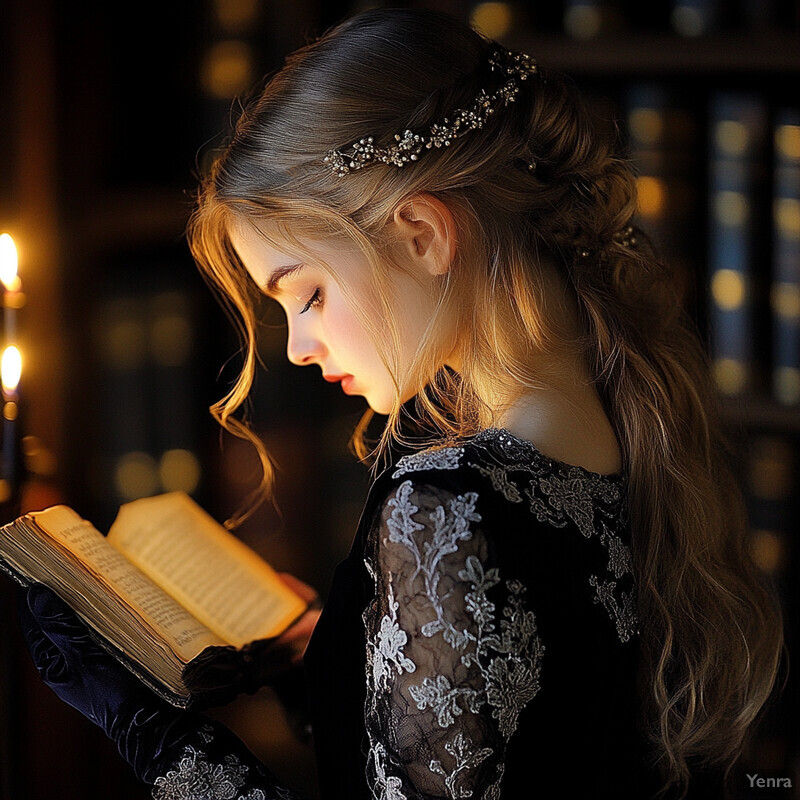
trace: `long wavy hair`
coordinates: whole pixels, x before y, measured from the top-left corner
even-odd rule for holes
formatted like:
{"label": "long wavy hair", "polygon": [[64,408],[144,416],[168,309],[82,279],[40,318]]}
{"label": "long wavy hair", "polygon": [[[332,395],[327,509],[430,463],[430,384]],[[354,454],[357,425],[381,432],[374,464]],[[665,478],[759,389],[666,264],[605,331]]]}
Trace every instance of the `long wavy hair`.
{"label": "long wavy hair", "polygon": [[[635,177],[612,137],[599,134],[569,82],[542,69],[524,84],[516,102],[492,116],[485,127],[402,168],[377,164],[339,179],[322,160],[331,148],[344,148],[368,134],[382,145],[403,129],[424,132],[454,109],[469,107],[480,89],[497,83],[486,62],[493,42],[450,16],[429,11],[391,9],[359,13],[293,54],[242,112],[231,139],[205,178],[188,234],[195,259],[238,325],[244,344],[244,367],[230,392],[210,409],[222,426],[255,444],[264,465],[263,491],[269,495],[274,473],[267,450],[236,412],[247,397],[257,367],[255,289],[227,235],[232,224],[252,223],[277,247],[314,258],[309,242],[325,242],[360,252],[372,270],[371,302],[352,305],[401,389],[417,388],[413,412],[398,400],[375,447],[367,446],[368,409],[350,440],[355,454],[378,465],[397,442],[418,447],[469,435],[496,422],[496,410],[482,401],[487,386],[511,401],[532,387],[548,386],[548,376],[536,368],[543,356],[569,347],[585,359],[622,449],[629,489],[632,547],[642,631],[641,709],[664,785],[685,793],[694,765],[716,765],[729,773],[775,683],[783,645],[780,605],[749,555],[746,511],[703,343],[682,302],[674,273],[639,233],[634,247],[614,236],[630,224],[636,209]],[[460,234],[454,265],[440,283],[437,309],[410,369],[399,375],[397,326],[384,287],[386,271],[407,269],[393,247],[386,226],[399,202],[422,191],[434,195],[450,208]],[[546,297],[545,273],[554,266],[565,279],[578,310],[579,336],[559,328]],[[458,319],[463,368],[457,374],[445,368],[436,330],[454,315]],[[430,438],[404,440],[404,415],[411,413]]]}

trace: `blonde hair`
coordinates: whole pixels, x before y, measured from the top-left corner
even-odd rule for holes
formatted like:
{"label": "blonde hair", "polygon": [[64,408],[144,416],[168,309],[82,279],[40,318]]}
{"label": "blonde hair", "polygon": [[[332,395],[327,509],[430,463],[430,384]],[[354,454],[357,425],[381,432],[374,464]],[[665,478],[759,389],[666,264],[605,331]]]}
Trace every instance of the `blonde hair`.
{"label": "blonde hair", "polygon": [[[335,241],[360,253],[372,270],[370,312],[354,307],[398,383],[398,399],[377,445],[370,451],[364,436],[373,412],[367,411],[352,436],[353,452],[378,464],[399,443],[416,447],[466,436],[495,422],[495,412],[481,400],[480,387],[490,385],[508,399],[548,382],[537,368],[541,356],[568,346],[586,358],[602,402],[624,452],[643,653],[640,690],[642,715],[665,786],[686,791],[693,767],[712,764],[730,771],[775,683],[783,645],[781,612],[773,591],[756,568],[748,550],[746,509],[733,464],[733,449],[725,435],[705,349],[677,291],[675,275],[640,235],[637,247],[627,247],[613,236],[629,224],[636,207],[635,180],[629,164],[615,153],[613,142],[595,132],[578,98],[564,80],[543,71],[525,84],[515,103],[492,117],[486,127],[401,169],[378,164],[339,179],[321,160],[329,149],[342,148],[370,133],[380,142],[403,130],[424,131],[454,108],[466,108],[490,79],[485,58],[493,43],[453,18],[435,12],[392,9],[360,13],[295,53],[242,114],[229,146],[209,172],[190,226],[190,242],[198,265],[231,309],[245,344],[244,369],[229,393],[210,409],[223,426],[255,443],[264,464],[264,491],[269,492],[273,475],[266,448],[234,414],[248,394],[256,366],[254,288],[227,236],[232,224],[251,222],[271,241],[303,253],[309,242]],[[404,270],[385,228],[399,202],[425,191],[443,201],[453,214],[460,236],[454,265],[441,282],[437,310],[407,375],[397,373],[398,332],[381,279],[387,269]],[[555,324],[546,298],[545,271],[553,264],[564,274],[579,309],[580,335],[577,340]],[[444,368],[437,329],[441,319],[459,320],[463,365],[458,374]],[[413,417],[425,435],[409,440],[403,432],[409,405],[400,406],[399,390],[406,385],[418,388]]]}

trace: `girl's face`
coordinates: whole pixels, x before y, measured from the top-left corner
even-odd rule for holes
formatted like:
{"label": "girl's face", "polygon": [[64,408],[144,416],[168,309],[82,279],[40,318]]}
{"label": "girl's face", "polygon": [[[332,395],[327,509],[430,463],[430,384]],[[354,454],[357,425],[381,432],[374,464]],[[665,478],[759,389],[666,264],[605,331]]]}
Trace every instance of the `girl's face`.
{"label": "girl's face", "polygon": [[[364,396],[372,409],[379,414],[389,414],[398,389],[373,342],[345,298],[345,292],[357,303],[367,296],[369,265],[355,255],[321,245],[312,247],[337,274],[345,289],[321,267],[274,248],[250,226],[242,225],[231,228],[230,239],[245,268],[263,292],[277,301],[285,312],[288,324],[287,358],[297,366],[319,365],[325,379],[332,382],[341,380],[342,388],[347,394]],[[433,294],[410,277],[392,273],[388,294],[393,298],[393,313],[400,335],[399,371],[401,377],[410,363],[434,309]],[[414,395],[410,392],[401,402]]]}

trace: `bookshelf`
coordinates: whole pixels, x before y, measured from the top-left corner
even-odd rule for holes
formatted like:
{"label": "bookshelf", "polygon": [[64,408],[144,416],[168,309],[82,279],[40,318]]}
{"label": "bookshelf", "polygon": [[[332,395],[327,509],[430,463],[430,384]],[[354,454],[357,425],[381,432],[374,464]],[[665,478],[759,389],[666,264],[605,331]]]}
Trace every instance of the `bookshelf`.
{"label": "bookshelf", "polygon": [[517,33],[504,41],[509,47],[533,54],[541,64],[576,77],[612,78],[627,82],[632,76],[654,75],[662,79],[700,75],[721,77],[726,80],[732,77],[760,78],[795,73],[798,68],[798,37],[796,33],[773,30],[755,36],[747,33],[722,33],[703,37],[701,41],[682,38],[670,33],[634,32],[610,34],[586,41],[575,39],[559,33],[546,36]]}
{"label": "bookshelf", "polygon": [[780,405],[770,398],[760,395],[753,394],[738,398],[722,398],[723,413],[731,425],[740,428],[749,428],[784,433],[787,437],[800,436],[800,414],[795,407]]}
{"label": "bookshelf", "polygon": [[[733,777],[731,787],[733,800],[768,796],[751,789],[745,772],[790,778],[794,789],[785,796],[800,797],[800,742],[795,724],[800,698],[798,674],[798,532],[800,528],[800,298],[800,99],[796,90],[800,76],[800,3],[724,4],[678,1],[654,3],[647,11],[624,2],[569,2],[554,4],[559,10],[537,20],[530,8],[512,3],[507,46],[532,54],[545,67],[572,77],[601,122],[619,121],[623,141],[640,179],[640,225],[653,235],[687,284],[686,302],[713,361],[723,416],[746,495],[753,554],[781,593],[790,663],[789,681],[779,702],[771,702]],[[670,15],[679,5],[703,13],[725,10],[726,15],[697,37],[680,36],[672,27]],[[596,15],[597,34],[580,39],[569,34],[565,19],[569,10]],[[744,23],[747,10],[764,14],[759,25]],[[652,185],[659,187],[660,204],[649,209]],[[472,15],[484,4],[472,4]]]}

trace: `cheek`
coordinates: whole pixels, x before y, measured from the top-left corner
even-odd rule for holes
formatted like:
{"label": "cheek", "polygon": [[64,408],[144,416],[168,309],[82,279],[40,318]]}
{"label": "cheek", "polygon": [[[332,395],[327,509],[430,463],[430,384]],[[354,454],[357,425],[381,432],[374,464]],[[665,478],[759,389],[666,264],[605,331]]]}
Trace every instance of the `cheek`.
{"label": "cheek", "polygon": [[327,340],[330,344],[340,347],[346,344],[353,335],[354,331],[354,320],[347,307],[342,301],[334,302],[327,300],[326,305],[322,313],[322,329]]}
{"label": "cheek", "polygon": [[[343,299],[337,298],[338,302],[328,304],[323,317],[323,334],[329,347],[344,358],[354,358],[360,363],[364,361],[371,347],[371,341],[354,313]],[[342,368],[346,368],[346,364],[341,364]]]}

